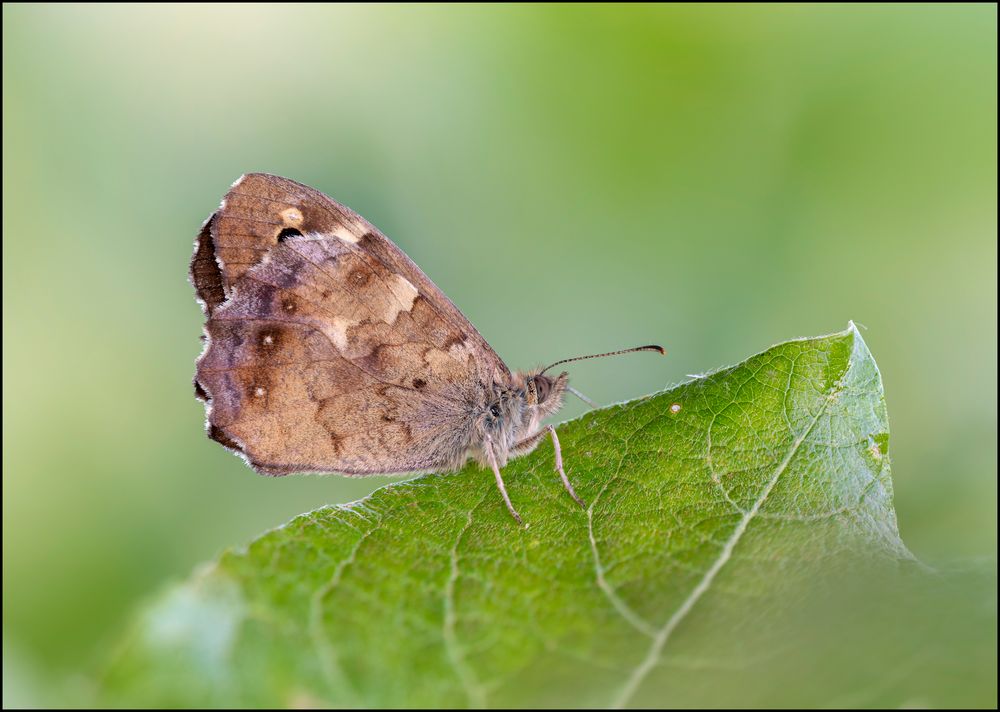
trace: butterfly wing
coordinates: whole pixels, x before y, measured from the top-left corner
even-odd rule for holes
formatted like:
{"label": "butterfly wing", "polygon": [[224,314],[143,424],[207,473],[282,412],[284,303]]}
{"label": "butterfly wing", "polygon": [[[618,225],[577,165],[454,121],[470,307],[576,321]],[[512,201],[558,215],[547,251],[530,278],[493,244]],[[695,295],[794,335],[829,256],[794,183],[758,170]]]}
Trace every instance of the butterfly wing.
{"label": "butterfly wing", "polygon": [[289,180],[265,174],[249,174],[236,183],[201,230],[191,265],[191,277],[207,315],[207,346],[197,364],[196,388],[207,403],[209,436],[243,454],[255,469],[272,475],[308,470],[363,474],[437,469],[457,464],[467,450],[471,415],[493,382],[510,377],[507,368],[474,327],[404,253],[364,219],[315,190]]}

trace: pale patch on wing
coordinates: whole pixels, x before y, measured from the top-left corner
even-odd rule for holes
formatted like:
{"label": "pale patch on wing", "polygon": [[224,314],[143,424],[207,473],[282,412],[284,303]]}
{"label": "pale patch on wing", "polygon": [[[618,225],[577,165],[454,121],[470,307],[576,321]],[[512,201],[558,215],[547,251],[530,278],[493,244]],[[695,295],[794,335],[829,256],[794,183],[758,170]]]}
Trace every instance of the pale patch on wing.
{"label": "pale patch on wing", "polygon": [[280,214],[284,222],[295,227],[297,227],[301,225],[304,219],[301,211],[296,208],[292,207],[284,210]]}
{"label": "pale patch on wing", "polygon": [[401,275],[395,274],[392,279],[388,282],[388,287],[393,293],[396,299],[393,303],[389,305],[389,310],[384,321],[391,324],[395,322],[400,312],[405,311],[410,312],[418,295],[418,290],[411,282]]}
{"label": "pale patch on wing", "polygon": [[337,317],[321,322],[324,333],[341,353],[346,352],[348,347],[348,338],[347,333],[349,328],[358,324],[358,321],[339,317]]}
{"label": "pale patch on wing", "polygon": [[301,237],[293,236],[289,239],[299,242],[325,242],[334,239],[353,244],[358,242],[359,238],[352,233],[348,228],[338,225],[335,229],[325,232],[319,232],[315,231],[302,233]]}
{"label": "pale patch on wing", "polygon": [[456,361],[460,363],[464,362],[467,352],[456,352],[453,346],[448,352],[440,349],[431,349],[424,355],[424,359],[430,369],[435,372],[447,372],[449,368],[453,368]]}
{"label": "pale patch on wing", "polygon": [[465,341],[453,343],[449,348],[448,351],[451,356],[457,360],[468,356],[470,352],[469,347]]}
{"label": "pale patch on wing", "polygon": [[331,232],[332,235],[342,241],[354,244],[359,242],[359,237],[353,232],[345,226],[341,225],[337,225]]}

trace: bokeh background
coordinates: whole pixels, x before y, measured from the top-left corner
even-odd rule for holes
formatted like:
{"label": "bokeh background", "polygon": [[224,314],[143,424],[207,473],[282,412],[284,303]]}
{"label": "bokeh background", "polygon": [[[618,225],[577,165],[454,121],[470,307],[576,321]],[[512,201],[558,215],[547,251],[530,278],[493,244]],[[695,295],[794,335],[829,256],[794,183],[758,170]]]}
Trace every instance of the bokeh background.
{"label": "bokeh background", "polygon": [[996,558],[997,541],[997,112],[996,6],[326,6],[3,6],[3,652],[5,705],[75,700],[141,601],[221,551],[310,508],[360,497],[388,480],[321,477],[260,478],[206,437],[191,384],[202,319],[186,277],[193,237],[233,180],[246,171],[270,171],[312,185],[357,210],[389,235],[442,287],[512,366],[526,367],[568,356],[658,341],[668,346],[669,359],[639,355],[575,365],[574,384],[602,404],[634,397],[743,358],[787,338],[832,332],[856,319],[882,370],[890,413],[896,503],[903,538],[918,556],[940,567]]}

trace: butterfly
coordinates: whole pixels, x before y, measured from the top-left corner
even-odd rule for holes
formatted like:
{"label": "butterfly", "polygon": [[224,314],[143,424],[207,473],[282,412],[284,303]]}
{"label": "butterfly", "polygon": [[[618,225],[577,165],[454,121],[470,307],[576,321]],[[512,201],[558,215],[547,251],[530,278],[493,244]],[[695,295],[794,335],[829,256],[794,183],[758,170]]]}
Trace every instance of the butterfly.
{"label": "butterfly", "polygon": [[[270,476],[310,471],[363,475],[455,470],[472,458],[491,469],[506,507],[518,523],[523,523],[506,490],[501,470],[510,458],[533,450],[547,434],[554,445],[555,467],[567,492],[583,507],[565,472],[556,429],[541,422],[559,410],[568,387],[568,374],[545,375],[551,367],[578,359],[567,359],[536,371],[511,371],[460,310],[395,244],[359,215],[312,188],[278,176],[254,172],[238,179],[199,231],[189,274],[205,316],[205,347],[196,364],[195,394],[205,402],[208,437],[242,456],[257,472]],[[616,352],[664,350],[656,345]]]}

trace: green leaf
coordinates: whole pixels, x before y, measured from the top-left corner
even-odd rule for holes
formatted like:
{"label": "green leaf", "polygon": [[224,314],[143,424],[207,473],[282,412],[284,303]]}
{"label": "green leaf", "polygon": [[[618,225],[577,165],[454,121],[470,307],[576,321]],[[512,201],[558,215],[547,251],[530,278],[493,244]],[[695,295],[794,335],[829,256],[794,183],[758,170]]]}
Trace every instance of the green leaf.
{"label": "green leaf", "polygon": [[[698,704],[832,704],[849,691],[863,693],[850,704],[905,703],[894,691],[920,667],[916,662],[887,683],[865,649],[906,660],[910,644],[897,644],[879,600],[893,610],[900,581],[926,580],[899,537],[892,501],[888,451],[889,433],[880,373],[854,324],[842,333],[780,344],[746,361],[649,397],[600,410],[558,427],[568,474],[588,508],[582,511],[564,491],[554,470],[550,444],[509,464],[504,473],[511,497],[529,526],[518,528],[502,504],[491,474],[473,465],[455,475],[430,475],[382,488],[361,502],[317,509],[259,537],[244,550],[230,552],[145,610],[102,681],[102,691],[114,703],[179,706],[628,706]],[[932,601],[903,623],[921,622],[938,599]],[[855,635],[846,659],[837,635]],[[825,664],[840,665],[833,679],[824,679]],[[892,594],[872,581],[891,580]]]}

